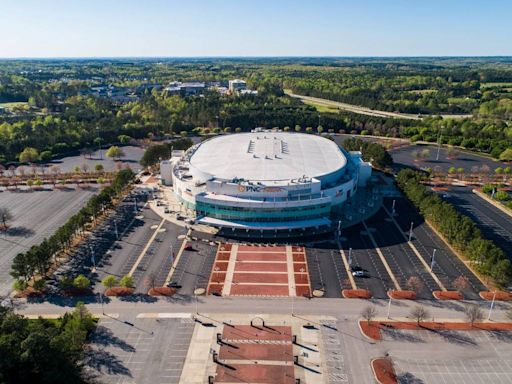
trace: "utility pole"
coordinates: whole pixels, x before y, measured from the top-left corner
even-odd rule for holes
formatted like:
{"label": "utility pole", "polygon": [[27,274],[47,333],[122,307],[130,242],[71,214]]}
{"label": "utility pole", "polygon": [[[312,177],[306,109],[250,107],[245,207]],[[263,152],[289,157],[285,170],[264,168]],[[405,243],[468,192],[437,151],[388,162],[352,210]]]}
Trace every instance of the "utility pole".
{"label": "utility pole", "polygon": [[93,264],[93,270],[95,271],[96,269],[95,254],[93,249],[91,245],[88,247],[90,248],[91,260]]}

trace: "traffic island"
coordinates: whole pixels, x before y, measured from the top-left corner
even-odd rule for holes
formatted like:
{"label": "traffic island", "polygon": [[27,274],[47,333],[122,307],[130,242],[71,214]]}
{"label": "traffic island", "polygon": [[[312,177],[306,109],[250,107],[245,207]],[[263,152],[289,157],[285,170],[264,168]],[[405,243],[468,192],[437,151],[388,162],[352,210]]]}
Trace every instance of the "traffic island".
{"label": "traffic island", "polygon": [[172,296],[177,292],[177,288],[167,287],[153,287],[155,288],[151,288],[148,292],[148,295],[153,296],[168,296],[166,297]]}
{"label": "traffic island", "polygon": [[396,374],[394,369],[393,364],[390,358],[376,358],[371,361],[372,370],[375,378],[378,383],[383,384],[394,384],[398,383]]}
{"label": "traffic island", "polygon": [[370,291],[365,289],[345,289],[343,290],[342,291],[342,296],[345,298],[370,299],[372,296]]}
{"label": "traffic island", "polygon": [[512,323],[485,322],[483,323],[455,322],[426,322],[404,321],[373,321],[369,322],[365,320],[359,320],[359,326],[362,334],[368,338],[378,341],[382,340],[382,335],[381,330],[428,330],[437,331],[441,330],[460,331],[490,331],[494,332],[503,331],[512,331]]}
{"label": "traffic island", "polygon": [[117,296],[115,297],[124,296],[128,296],[133,294],[134,290],[134,288],[117,287],[113,287],[113,288],[108,289],[105,291],[105,295],[108,296]]}
{"label": "traffic island", "polygon": [[415,300],[416,298],[416,294],[414,291],[408,290],[399,290],[401,291],[395,290],[389,290],[387,294],[389,298],[399,300]]}
{"label": "traffic island", "polygon": [[457,291],[433,291],[433,296],[438,300],[462,300],[463,296],[461,292]]}
{"label": "traffic island", "polygon": [[504,291],[494,291],[496,292],[488,291],[483,291],[479,293],[479,295],[482,299],[492,301],[492,300],[501,301],[512,301],[512,293]]}

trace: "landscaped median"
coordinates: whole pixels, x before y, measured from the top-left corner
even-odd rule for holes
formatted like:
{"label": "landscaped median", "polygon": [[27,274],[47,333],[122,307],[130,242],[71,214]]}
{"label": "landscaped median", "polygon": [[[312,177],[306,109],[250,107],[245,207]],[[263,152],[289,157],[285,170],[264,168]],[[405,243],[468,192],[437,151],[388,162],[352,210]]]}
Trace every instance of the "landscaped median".
{"label": "landscaped median", "polygon": [[148,291],[148,295],[153,296],[172,296],[177,292],[177,288],[167,287],[153,287]]}
{"label": "landscaped median", "polygon": [[482,299],[492,301],[492,300],[501,301],[512,301],[512,293],[504,291],[498,291],[492,292],[494,291],[484,291],[479,293],[479,294]]}
{"label": "landscaped median", "polygon": [[392,299],[399,300],[412,300],[416,299],[416,292],[415,292],[411,290],[389,290],[387,293],[388,297]]}
{"label": "landscaped median", "polygon": [[433,296],[438,300],[462,300],[463,296],[461,292],[457,291],[433,291]]}
{"label": "landscaped median", "polygon": [[360,329],[364,336],[377,341],[383,340],[381,330],[385,329],[390,330],[441,330],[464,331],[512,331],[512,323],[490,322],[479,323],[459,322],[431,322],[401,321],[382,321],[378,320],[374,321],[360,320],[359,325]]}
{"label": "landscaped median", "polygon": [[372,296],[370,291],[365,289],[344,289],[343,291],[342,289],[342,294],[343,298],[349,298],[366,299],[370,299]]}
{"label": "landscaped median", "polygon": [[381,358],[376,358],[371,361],[372,370],[376,381],[380,384],[394,384],[398,383],[396,374],[391,359],[386,357]]}

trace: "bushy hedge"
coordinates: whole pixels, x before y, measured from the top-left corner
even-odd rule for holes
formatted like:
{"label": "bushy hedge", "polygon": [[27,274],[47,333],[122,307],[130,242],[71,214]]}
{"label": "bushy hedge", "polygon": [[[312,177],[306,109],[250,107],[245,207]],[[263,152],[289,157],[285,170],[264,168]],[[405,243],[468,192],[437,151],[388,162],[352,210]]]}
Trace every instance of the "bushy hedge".
{"label": "bushy hedge", "polygon": [[512,278],[512,269],[510,261],[506,258],[505,253],[491,241],[483,238],[481,232],[470,218],[461,214],[450,204],[442,199],[436,194],[428,190],[421,182],[424,177],[422,173],[407,169],[398,172],[397,180],[398,186],[415,206],[419,209],[422,215],[444,236],[446,240],[472,262],[476,270],[494,280],[497,284],[503,286]]}
{"label": "bushy hedge", "polygon": [[27,252],[17,254],[13,261],[10,274],[19,281],[17,286],[25,286],[25,284],[34,274],[45,275],[52,262],[52,257],[60,251],[67,249],[75,235],[83,233],[86,225],[92,221],[106,209],[112,205],[113,198],[119,195],[122,191],[133,179],[134,175],[132,171],[128,169],[124,169],[117,173],[110,187],[103,188],[100,193],[91,197],[87,203],[79,212],[74,215],[51,236],[47,239],[45,239],[38,245],[32,246]]}

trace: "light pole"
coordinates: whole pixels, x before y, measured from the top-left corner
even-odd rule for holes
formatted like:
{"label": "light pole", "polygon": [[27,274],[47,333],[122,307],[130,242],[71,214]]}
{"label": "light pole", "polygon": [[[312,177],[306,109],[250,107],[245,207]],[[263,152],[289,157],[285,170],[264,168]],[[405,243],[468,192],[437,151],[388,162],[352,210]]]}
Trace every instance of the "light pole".
{"label": "light pole", "polygon": [[99,292],[99,297],[102,309],[102,314],[105,315],[104,306],[103,296],[102,292]]}
{"label": "light pole", "polygon": [[392,300],[390,296],[389,298],[387,312],[387,317],[389,320],[390,316],[391,302],[391,300]]}
{"label": "light pole", "polygon": [[492,311],[494,306],[496,295],[496,291],[493,292],[493,297],[489,311],[487,320],[490,320],[491,318]]}
{"label": "light pole", "polygon": [[96,269],[95,254],[93,249],[91,245],[88,247],[90,248],[91,260],[93,264],[93,271],[97,270]]}
{"label": "light pole", "polygon": [[134,197],[134,212],[137,212],[137,200],[135,196]]}
{"label": "light pole", "polygon": [[[441,144],[441,141],[440,140],[442,136],[440,131],[438,135],[438,147],[437,151],[436,160],[437,161],[439,160]],[[443,128],[445,127],[441,127],[441,131]]]}
{"label": "light pole", "polygon": [[432,272],[435,260],[435,256],[436,250],[435,248],[433,251],[431,262],[430,268],[430,272]]}
{"label": "light pole", "polygon": [[351,266],[352,262],[352,249],[350,246],[349,250],[348,261],[349,266]]}
{"label": "light pole", "polygon": [[392,203],[392,216],[396,215],[395,214],[395,206],[396,200],[394,199]]}
{"label": "light pole", "polygon": [[100,156],[100,160],[103,160],[102,155],[101,144],[100,129],[97,125],[96,129],[97,135],[98,147]]}
{"label": "light pole", "polygon": [[293,318],[294,315],[294,298],[296,293],[295,288],[295,286],[292,286],[292,295],[291,299],[292,297],[291,306],[291,314]]}
{"label": "light pole", "polygon": [[114,219],[114,228],[116,237],[116,241],[119,237],[118,232],[117,221],[118,220]]}
{"label": "light pole", "polygon": [[412,238],[413,231],[413,227],[414,223],[412,221],[411,224],[409,233],[409,237],[408,241],[411,242]]}

